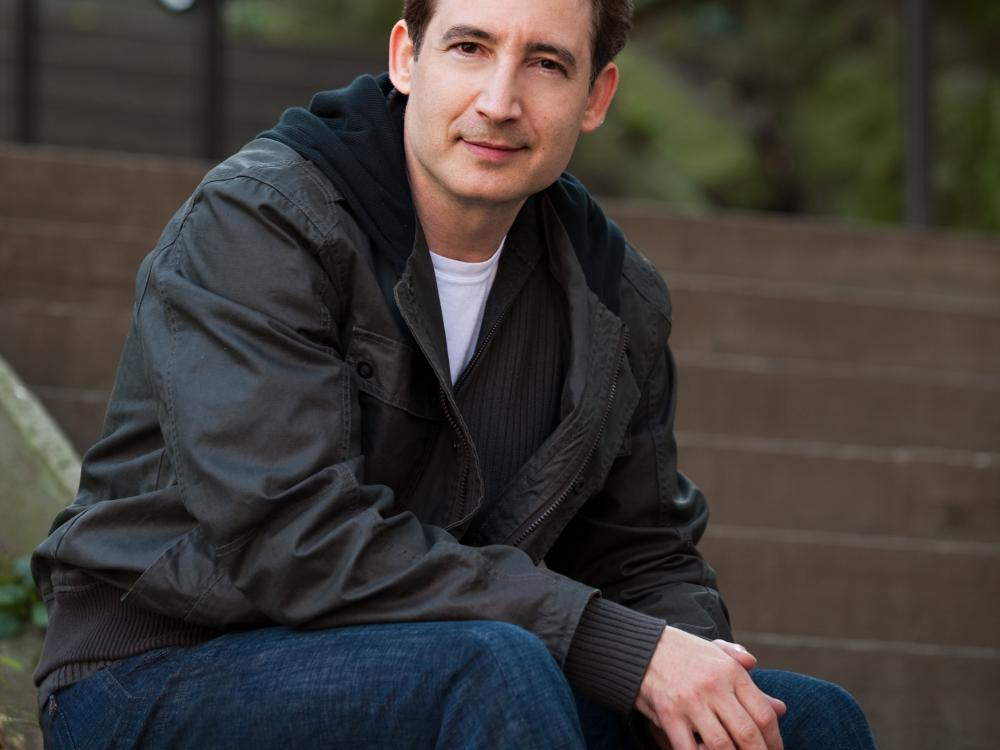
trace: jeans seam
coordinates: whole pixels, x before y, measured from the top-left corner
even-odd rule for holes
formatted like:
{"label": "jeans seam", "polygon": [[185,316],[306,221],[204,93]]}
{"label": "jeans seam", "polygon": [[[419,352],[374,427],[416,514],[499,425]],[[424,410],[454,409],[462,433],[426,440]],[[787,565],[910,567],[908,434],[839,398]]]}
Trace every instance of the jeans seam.
{"label": "jeans seam", "polygon": [[55,695],[49,697],[45,710],[49,715],[48,725],[52,734],[57,736],[59,739],[67,741],[71,750],[77,750],[77,744],[68,722],[60,709],[57,701]]}
{"label": "jeans seam", "polygon": [[[156,665],[173,655],[176,647],[167,647],[157,648],[131,658],[132,659],[141,659],[141,663],[137,666],[135,671],[140,671]],[[111,664],[98,672],[97,674],[103,673],[105,677],[113,683],[129,701],[134,700],[136,696],[131,693],[114,674],[112,670],[115,664]],[[122,661],[128,661],[131,659],[126,659]]]}

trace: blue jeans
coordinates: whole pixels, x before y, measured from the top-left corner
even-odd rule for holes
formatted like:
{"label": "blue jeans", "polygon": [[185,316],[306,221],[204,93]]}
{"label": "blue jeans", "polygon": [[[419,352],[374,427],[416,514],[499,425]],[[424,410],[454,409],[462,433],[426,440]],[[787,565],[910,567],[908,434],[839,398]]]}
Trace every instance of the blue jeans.
{"label": "blue jeans", "polygon": [[[193,648],[163,648],[118,662],[51,696],[40,715],[46,748],[251,748],[255,750],[325,747],[336,748],[626,748],[634,745],[623,719],[574,694],[550,654],[535,636],[513,625],[494,622],[436,622],[358,626],[305,632],[271,628],[224,635]],[[790,708],[780,724],[787,748],[869,748],[874,746],[862,712],[848,694],[832,684],[790,673],[755,669],[754,679],[764,691],[784,700]]]}

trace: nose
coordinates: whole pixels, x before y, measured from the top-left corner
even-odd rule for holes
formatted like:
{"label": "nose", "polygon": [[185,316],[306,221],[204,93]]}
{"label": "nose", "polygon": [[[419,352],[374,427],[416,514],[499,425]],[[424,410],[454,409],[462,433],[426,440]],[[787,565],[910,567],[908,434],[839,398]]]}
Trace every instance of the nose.
{"label": "nose", "polygon": [[486,80],[483,85],[476,102],[477,111],[484,117],[495,122],[502,122],[516,119],[520,117],[522,112],[517,82],[517,70],[515,65],[497,65]]}

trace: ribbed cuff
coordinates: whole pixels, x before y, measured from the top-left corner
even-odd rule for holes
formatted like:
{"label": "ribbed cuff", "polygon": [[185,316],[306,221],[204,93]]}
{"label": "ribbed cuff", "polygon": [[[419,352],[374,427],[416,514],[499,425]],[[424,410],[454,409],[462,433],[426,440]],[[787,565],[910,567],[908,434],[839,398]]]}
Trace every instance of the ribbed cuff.
{"label": "ribbed cuff", "polygon": [[596,597],[589,602],[580,619],[563,666],[567,679],[574,688],[599,703],[623,715],[630,713],[652,655],[666,624],[663,620],[643,614],[614,602]]}
{"label": "ribbed cuff", "polygon": [[110,663],[158,648],[170,646],[192,647],[218,636],[222,632],[180,621],[121,602],[122,591],[105,583],[91,579],[90,583],[78,585],[71,590],[61,590],[47,600],[49,622],[41,656],[34,674],[35,683],[39,686],[39,700],[41,706],[50,694],[85,678]]}

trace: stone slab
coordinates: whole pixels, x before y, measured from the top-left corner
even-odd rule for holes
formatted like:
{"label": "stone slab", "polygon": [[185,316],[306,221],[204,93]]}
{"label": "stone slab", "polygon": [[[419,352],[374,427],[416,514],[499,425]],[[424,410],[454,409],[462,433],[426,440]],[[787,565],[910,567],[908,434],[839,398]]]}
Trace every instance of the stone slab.
{"label": "stone slab", "polygon": [[725,285],[705,285],[685,278],[685,283],[671,287],[674,311],[672,341],[677,350],[803,359],[927,372],[953,372],[976,373],[1000,377],[1000,293],[994,302],[979,301],[977,305],[964,298],[879,293],[851,294],[843,290],[828,290],[802,285],[787,285],[777,288],[754,280]]}
{"label": "stone slab", "polygon": [[679,369],[679,395],[676,425],[678,430],[698,433],[901,448],[926,448],[994,453],[1000,452],[1000,388],[993,379],[958,376],[941,377],[930,373],[911,373],[904,377],[893,371],[818,362],[680,352],[676,352]]}
{"label": "stone slab", "polygon": [[860,445],[848,446],[683,433],[679,434],[680,468],[702,488],[709,500],[713,523],[733,525],[978,542],[1000,542],[1000,454],[917,453]]}
{"label": "stone slab", "polygon": [[972,543],[730,526],[715,523],[700,544],[703,553],[718,573],[720,589],[732,612],[734,628],[791,635],[908,641],[917,643],[1000,649],[1000,544]]}
{"label": "stone slab", "polygon": [[0,517],[4,518],[0,530],[0,555],[15,557],[29,553],[45,535],[55,515],[71,501],[76,492],[80,469],[79,460],[66,438],[36,398],[24,385],[5,361],[0,357]]}
{"label": "stone slab", "polygon": [[99,224],[151,227],[159,231],[197,185],[210,165],[199,160],[140,156],[46,146],[28,147],[0,142],[0,195],[5,196],[0,206],[0,215],[24,219],[71,221]]}
{"label": "stone slab", "polygon": [[756,215],[719,212],[701,218],[664,212],[657,204],[607,200],[602,202],[607,212],[621,224],[629,238],[665,275],[669,284],[674,272],[814,283],[873,289],[966,295],[995,300],[1000,296],[1000,238],[982,235],[844,223],[810,217]]}

